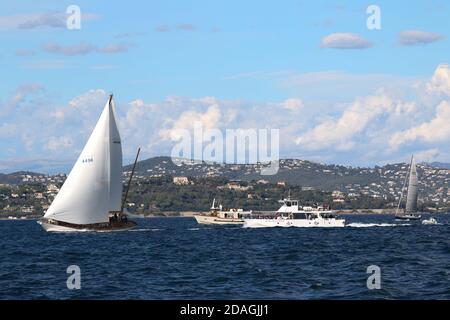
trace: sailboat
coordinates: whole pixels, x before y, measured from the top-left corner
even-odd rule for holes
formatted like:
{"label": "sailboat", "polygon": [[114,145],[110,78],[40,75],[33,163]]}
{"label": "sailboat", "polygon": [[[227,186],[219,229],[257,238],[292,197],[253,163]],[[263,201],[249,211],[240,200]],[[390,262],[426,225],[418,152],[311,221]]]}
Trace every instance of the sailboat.
{"label": "sailboat", "polygon": [[37,222],[47,231],[116,231],[129,229],[135,226],[135,222],[128,220],[124,207],[134,169],[139,155],[139,149],[125,196],[122,202],[122,151],[120,135],[117,125],[113,98],[111,94],[90,137],[62,187],[43,217]]}
{"label": "sailboat", "polygon": [[398,206],[396,211],[395,218],[401,220],[417,220],[421,219],[421,215],[417,213],[418,211],[417,205],[418,195],[418,177],[416,165],[414,158],[412,155],[410,165],[408,187],[407,192],[406,205],[404,209],[400,211],[400,207],[402,200],[403,196],[403,192],[405,188],[408,176],[405,177],[405,180]]}

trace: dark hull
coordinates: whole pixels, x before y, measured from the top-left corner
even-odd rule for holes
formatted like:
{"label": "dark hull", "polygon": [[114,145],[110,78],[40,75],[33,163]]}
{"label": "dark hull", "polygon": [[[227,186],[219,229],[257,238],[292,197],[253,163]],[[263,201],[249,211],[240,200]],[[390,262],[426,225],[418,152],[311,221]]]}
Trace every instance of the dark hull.
{"label": "dark hull", "polygon": [[394,218],[397,220],[419,220],[421,219],[421,215],[399,215]]}
{"label": "dark hull", "polygon": [[39,223],[48,231],[97,231],[101,232],[116,231],[121,231],[130,229],[136,226],[136,222],[127,220],[128,221],[114,221],[106,223],[90,224],[74,224],[60,221],[52,219],[46,219],[44,218],[39,220]]}

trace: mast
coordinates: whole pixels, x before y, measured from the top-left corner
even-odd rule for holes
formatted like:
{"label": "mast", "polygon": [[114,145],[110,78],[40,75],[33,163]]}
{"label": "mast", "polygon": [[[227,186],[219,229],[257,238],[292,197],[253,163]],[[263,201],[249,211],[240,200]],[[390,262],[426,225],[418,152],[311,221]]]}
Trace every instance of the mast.
{"label": "mast", "polygon": [[133,165],[132,170],[128,183],[124,199],[123,199],[120,212],[123,213],[124,208],[128,194],[132,179],[138,159],[140,151],[140,148],[138,148],[138,149],[135,160]]}

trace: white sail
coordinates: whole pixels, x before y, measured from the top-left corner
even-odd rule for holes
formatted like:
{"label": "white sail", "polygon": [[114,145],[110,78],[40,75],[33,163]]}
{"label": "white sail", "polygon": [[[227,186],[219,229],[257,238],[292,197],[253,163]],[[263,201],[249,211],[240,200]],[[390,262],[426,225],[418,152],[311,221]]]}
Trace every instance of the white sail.
{"label": "white sail", "polygon": [[120,136],[116,121],[114,103],[110,97],[88,141],[58,194],[47,211],[44,217],[60,221],[75,224],[91,224],[108,222],[108,211],[119,211],[121,207],[122,187],[122,153]]}
{"label": "white sail", "polygon": [[417,212],[418,189],[418,178],[415,160],[414,161],[414,157],[412,157],[411,161],[409,178],[408,189],[405,212],[406,211],[408,213],[412,213]]}

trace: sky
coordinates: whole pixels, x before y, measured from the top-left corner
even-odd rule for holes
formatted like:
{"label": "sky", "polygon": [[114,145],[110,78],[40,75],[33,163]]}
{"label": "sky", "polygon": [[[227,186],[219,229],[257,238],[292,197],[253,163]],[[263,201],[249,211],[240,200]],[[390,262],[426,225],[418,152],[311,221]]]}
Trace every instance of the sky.
{"label": "sky", "polygon": [[[413,152],[419,161],[450,162],[450,41],[450,4],[446,1],[214,1],[129,1],[121,4],[110,1],[56,1],[0,1],[0,68],[2,76],[0,83],[0,172],[30,170],[52,173],[69,170],[85,144],[110,93],[114,93],[122,139],[125,163],[131,162],[138,147],[142,147],[142,158],[170,154],[180,138],[175,132],[180,129],[192,130],[198,121],[207,128],[230,129],[280,129],[280,158],[299,158],[313,161],[365,167],[407,161]],[[80,29],[67,29],[67,7],[77,5],[81,12]],[[373,20],[374,11],[366,12],[371,4],[379,9],[379,20]],[[378,22],[377,28],[369,28],[367,19]]]}

